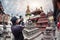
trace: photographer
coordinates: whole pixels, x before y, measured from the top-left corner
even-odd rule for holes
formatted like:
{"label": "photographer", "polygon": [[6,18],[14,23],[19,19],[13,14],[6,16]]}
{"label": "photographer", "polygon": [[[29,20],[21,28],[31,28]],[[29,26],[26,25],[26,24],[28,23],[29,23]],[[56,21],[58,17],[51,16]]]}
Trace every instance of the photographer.
{"label": "photographer", "polygon": [[24,20],[21,15],[19,19],[20,20],[19,24],[22,26],[24,26],[24,22],[23,22]]}
{"label": "photographer", "polygon": [[12,17],[11,22],[12,22],[12,26],[11,27],[12,33],[14,36],[15,40],[24,40],[24,39],[23,35],[22,30],[25,28],[19,25],[19,21],[16,17]]}

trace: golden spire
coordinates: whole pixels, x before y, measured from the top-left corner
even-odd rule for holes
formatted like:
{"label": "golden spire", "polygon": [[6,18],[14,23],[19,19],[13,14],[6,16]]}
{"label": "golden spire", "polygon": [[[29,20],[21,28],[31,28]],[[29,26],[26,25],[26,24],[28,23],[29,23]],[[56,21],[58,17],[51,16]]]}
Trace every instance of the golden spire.
{"label": "golden spire", "polygon": [[26,14],[30,14],[30,9],[28,4],[27,7]]}

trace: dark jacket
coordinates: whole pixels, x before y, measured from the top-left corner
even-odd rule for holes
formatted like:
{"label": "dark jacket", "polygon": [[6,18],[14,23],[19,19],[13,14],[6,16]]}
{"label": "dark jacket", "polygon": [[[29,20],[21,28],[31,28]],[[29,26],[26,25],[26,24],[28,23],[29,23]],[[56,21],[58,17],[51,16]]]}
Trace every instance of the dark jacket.
{"label": "dark jacket", "polygon": [[22,34],[23,27],[22,27],[18,25],[13,25],[15,26],[11,26],[11,29],[14,36],[15,40],[24,40],[23,33]]}

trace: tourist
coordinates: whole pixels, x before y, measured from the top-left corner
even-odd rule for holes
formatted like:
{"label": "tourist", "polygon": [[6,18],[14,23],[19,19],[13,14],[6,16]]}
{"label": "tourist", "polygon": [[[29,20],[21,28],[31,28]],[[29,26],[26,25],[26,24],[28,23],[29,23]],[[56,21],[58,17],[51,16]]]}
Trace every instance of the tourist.
{"label": "tourist", "polygon": [[48,16],[49,24],[52,28],[53,26],[53,34],[55,37],[56,25],[54,21],[53,13],[51,12],[50,12],[46,15]]}
{"label": "tourist", "polygon": [[24,20],[21,15],[19,18],[20,22],[18,23],[22,26],[24,26],[24,22],[23,22]]}
{"label": "tourist", "polygon": [[14,34],[14,39],[17,40],[24,40],[23,33],[22,34],[23,27],[19,25],[19,22],[17,18],[16,17],[12,17],[11,21],[12,23],[11,29],[12,31],[13,36]]}

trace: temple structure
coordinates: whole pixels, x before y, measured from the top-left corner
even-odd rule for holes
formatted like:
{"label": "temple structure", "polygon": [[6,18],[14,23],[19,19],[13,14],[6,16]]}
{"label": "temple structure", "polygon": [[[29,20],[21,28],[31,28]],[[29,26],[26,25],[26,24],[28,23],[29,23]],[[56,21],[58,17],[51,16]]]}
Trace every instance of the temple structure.
{"label": "temple structure", "polygon": [[0,2],[0,24],[4,24],[2,23],[8,24],[9,19],[9,15],[4,13],[4,11],[1,1]]}
{"label": "temple structure", "polygon": [[[30,11],[31,15],[29,18],[28,20],[27,18],[26,27],[23,31],[24,35],[24,38],[29,40],[33,40],[38,37],[39,34],[40,36],[41,32],[39,27],[44,28],[42,27],[46,28],[44,27],[48,26],[48,21],[46,17],[45,12],[44,14],[41,6],[41,10],[36,8],[36,10],[31,12]],[[44,30],[44,29],[43,28],[43,30]]]}
{"label": "temple structure", "polygon": [[41,10],[36,8],[36,10],[32,12],[31,11],[31,15],[34,15],[29,18],[33,21],[32,22],[36,23],[40,16]]}
{"label": "temple structure", "polygon": [[40,27],[45,28],[49,26],[48,23],[47,15],[43,12],[39,14],[41,15],[40,16],[36,24],[37,24],[36,27]]}

